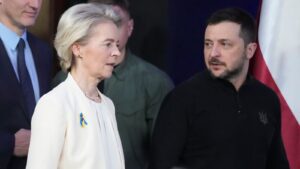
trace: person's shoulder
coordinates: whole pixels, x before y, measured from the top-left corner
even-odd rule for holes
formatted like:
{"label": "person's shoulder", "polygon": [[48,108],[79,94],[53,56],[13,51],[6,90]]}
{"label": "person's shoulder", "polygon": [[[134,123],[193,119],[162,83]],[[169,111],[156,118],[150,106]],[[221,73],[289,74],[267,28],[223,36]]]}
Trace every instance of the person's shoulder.
{"label": "person's shoulder", "polygon": [[205,72],[199,72],[193,75],[189,78],[178,85],[178,88],[184,88],[182,89],[189,88],[199,87],[206,84],[205,78],[206,76]]}
{"label": "person's shoulder", "polygon": [[277,100],[277,95],[274,90],[270,88],[270,87],[259,81],[253,77],[251,77],[251,82],[253,90],[257,91],[255,93],[259,94],[261,98],[262,97],[267,97],[276,98]]}
{"label": "person's shoulder", "polygon": [[51,50],[51,45],[47,42],[44,40],[43,40],[40,38],[29,32],[27,32],[27,40],[30,45],[35,45],[39,47],[40,48],[44,48],[50,50]]}
{"label": "person's shoulder", "polygon": [[203,78],[204,80],[204,76],[203,73],[196,73],[188,79],[180,83],[173,89],[172,93],[179,96],[186,96],[184,95],[192,96],[200,92],[205,84]]}
{"label": "person's shoulder", "polygon": [[147,73],[152,73],[154,72],[160,74],[165,74],[165,72],[164,72],[157,67],[152,64],[149,62],[141,58],[140,57],[133,54],[130,55],[132,56],[129,56],[131,60],[134,64],[136,67],[137,68],[141,70],[141,71],[145,71]]}
{"label": "person's shoulder", "polygon": [[63,99],[66,98],[66,93],[67,87],[66,87],[64,82],[62,82],[47,93],[43,95],[40,99],[40,101],[45,101],[45,102],[49,101],[53,102],[51,101],[59,102]]}
{"label": "person's shoulder", "polygon": [[153,83],[162,81],[173,84],[173,82],[167,73],[157,67],[149,62],[148,62],[141,58],[133,54],[131,54],[130,58],[133,64],[134,65],[129,65],[136,69],[137,70],[134,70],[135,73],[141,75],[143,78],[150,79]]}
{"label": "person's shoulder", "polygon": [[62,111],[68,109],[72,109],[79,103],[76,90],[74,90],[74,88],[71,83],[70,80],[67,79],[55,87],[47,93],[42,96],[38,102],[37,106],[40,107],[52,110],[55,112],[60,113],[57,111]]}
{"label": "person's shoulder", "polygon": [[64,92],[66,88],[63,83],[42,96],[37,103],[32,119],[33,124],[34,123],[39,123],[41,122],[37,122],[41,120],[45,122],[45,120],[49,121],[54,120],[56,120],[55,121],[59,119],[61,120],[65,119],[65,118],[70,111],[66,111],[66,108],[68,108],[70,104],[68,100],[71,97],[67,97],[66,92]]}
{"label": "person's shoulder", "polygon": [[33,120],[34,119],[37,117],[41,117],[48,116],[51,114],[55,115],[60,114],[60,113],[63,108],[62,96],[57,95],[57,89],[54,89],[50,91],[42,96],[37,103],[36,107],[35,108]]}

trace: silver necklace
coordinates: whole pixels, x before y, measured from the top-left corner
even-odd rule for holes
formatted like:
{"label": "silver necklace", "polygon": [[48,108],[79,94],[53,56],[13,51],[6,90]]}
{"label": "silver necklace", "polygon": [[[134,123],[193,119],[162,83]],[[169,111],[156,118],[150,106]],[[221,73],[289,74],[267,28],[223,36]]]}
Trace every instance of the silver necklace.
{"label": "silver necklace", "polygon": [[97,91],[97,95],[93,97],[90,96],[85,93],[84,93],[87,98],[95,102],[100,103],[101,102],[101,98],[98,92]]}

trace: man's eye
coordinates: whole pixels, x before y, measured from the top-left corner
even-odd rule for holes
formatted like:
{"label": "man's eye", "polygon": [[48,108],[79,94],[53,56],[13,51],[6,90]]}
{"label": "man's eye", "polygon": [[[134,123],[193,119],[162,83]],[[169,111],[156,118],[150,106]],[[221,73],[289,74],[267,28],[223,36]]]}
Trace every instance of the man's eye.
{"label": "man's eye", "polygon": [[227,42],[223,42],[222,45],[223,47],[227,48],[231,47],[231,44]]}
{"label": "man's eye", "polygon": [[208,48],[212,47],[212,43],[206,42],[205,41],[204,45],[207,49]]}

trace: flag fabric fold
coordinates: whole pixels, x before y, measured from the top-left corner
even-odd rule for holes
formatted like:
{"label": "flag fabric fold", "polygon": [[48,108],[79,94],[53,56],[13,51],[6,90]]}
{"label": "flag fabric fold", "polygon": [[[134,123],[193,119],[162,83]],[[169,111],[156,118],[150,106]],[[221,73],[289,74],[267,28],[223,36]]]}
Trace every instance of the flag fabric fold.
{"label": "flag fabric fold", "polygon": [[256,54],[251,63],[251,70],[254,76],[271,88],[278,94],[281,103],[282,117],[282,135],[284,144],[290,165],[290,169],[300,169],[300,88],[300,62],[300,0],[262,0],[259,22],[258,33],[258,42],[259,46]]}

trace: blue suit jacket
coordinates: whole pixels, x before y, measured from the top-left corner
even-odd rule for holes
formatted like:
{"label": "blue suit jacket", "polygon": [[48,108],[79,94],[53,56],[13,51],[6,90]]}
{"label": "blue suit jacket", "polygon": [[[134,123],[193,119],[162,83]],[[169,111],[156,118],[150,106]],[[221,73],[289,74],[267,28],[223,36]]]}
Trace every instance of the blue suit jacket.
{"label": "blue suit jacket", "polygon": [[[2,40],[0,38],[0,169],[25,169],[27,156],[21,158],[13,156],[14,142],[14,135],[20,128],[30,129],[31,123],[32,112],[28,113],[26,112],[24,99],[21,95],[21,89],[18,80],[16,76],[12,65],[10,61]],[[52,50],[49,45],[33,36],[32,34],[28,33],[27,38],[30,47],[33,55],[35,65],[39,83],[40,93],[41,96],[50,90],[50,82],[52,77],[53,59]]]}

